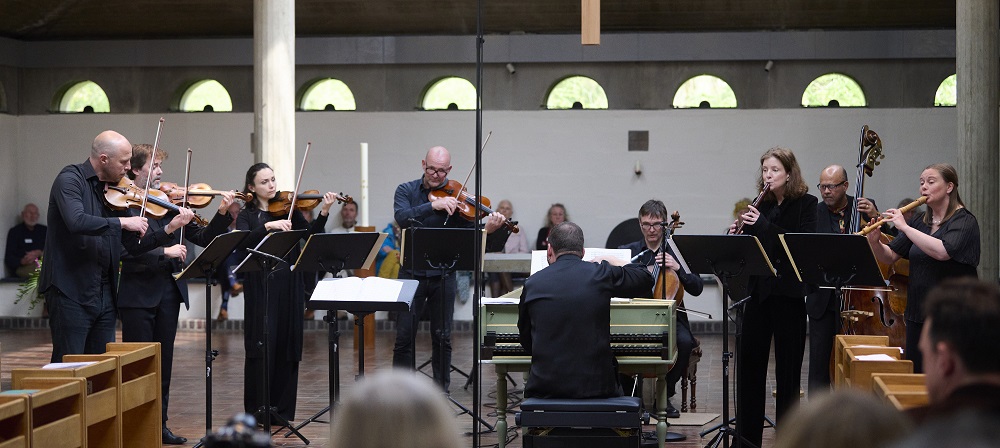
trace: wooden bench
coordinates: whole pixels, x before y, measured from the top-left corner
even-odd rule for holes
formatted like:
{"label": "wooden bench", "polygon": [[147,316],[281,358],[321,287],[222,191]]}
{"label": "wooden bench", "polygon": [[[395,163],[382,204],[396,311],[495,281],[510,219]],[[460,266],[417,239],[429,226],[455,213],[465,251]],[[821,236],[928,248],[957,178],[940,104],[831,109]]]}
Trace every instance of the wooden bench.
{"label": "wooden bench", "polygon": [[28,448],[30,443],[29,415],[27,397],[19,394],[8,394],[0,393],[0,448]]}
{"label": "wooden bench", "polygon": [[26,399],[28,420],[28,432],[29,446],[36,448],[87,448],[86,431],[86,410],[84,405],[86,385],[86,380],[82,378],[24,378],[20,384],[27,389],[7,391],[4,395],[22,396]]}
{"label": "wooden bench", "polygon": [[117,356],[120,374],[119,405],[121,412],[121,442],[123,447],[140,447],[159,446],[162,442],[161,376],[160,343],[108,343],[106,355]]}
{"label": "wooden bench", "polygon": [[86,365],[69,366],[62,368],[46,368],[16,369],[12,371],[12,383],[15,388],[25,388],[23,381],[27,378],[82,378],[86,380],[86,395],[85,399],[88,448],[98,447],[121,448],[121,428],[119,398],[120,373],[118,367],[118,358],[110,355],[64,355],[64,363],[90,363]]}
{"label": "wooden bench", "polygon": [[878,373],[872,375],[874,392],[900,410],[905,410],[913,407],[926,405],[929,401],[924,374],[904,374]]}
{"label": "wooden bench", "polygon": [[[873,384],[872,375],[876,373],[913,373],[913,361],[898,359],[902,356],[898,347],[853,347],[845,349],[846,359],[844,365],[844,385],[851,386],[868,391],[873,390]],[[885,360],[870,360],[858,358],[866,355],[886,355],[891,359]]]}
{"label": "wooden bench", "polygon": [[846,350],[848,348],[860,346],[875,346],[884,347],[888,346],[889,342],[888,336],[852,335],[836,335],[835,340],[834,352],[833,375],[833,383],[836,387],[844,385],[845,376]]}

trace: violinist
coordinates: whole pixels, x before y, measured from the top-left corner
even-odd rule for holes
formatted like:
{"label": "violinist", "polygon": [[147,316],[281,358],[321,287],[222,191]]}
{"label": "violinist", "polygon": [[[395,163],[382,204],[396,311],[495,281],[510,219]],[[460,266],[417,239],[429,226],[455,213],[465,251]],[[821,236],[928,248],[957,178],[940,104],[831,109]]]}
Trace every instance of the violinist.
{"label": "violinist", "polygon": [[108,184],[117,184],[130,168],[131,144],[123,135],[109,130],[98,135],[93,142],[89,158],[82,163],[65,166],[56,177],[50,191],[47,219],[48,226],[38,289],[46,298],[53,344],[51,362],[61,362],[64,354],[99,354],[105,352],[107,342],[115,342],[115,316],[117,300],[118,269],[122,244],[128,248],[130,253],[140,253],[140,239],[148,228],[147,218],[113,210],[105,206],[105,190]]}
{"label": "violinist", "polygon": [[[447,393],[450,383],[450,368],[441,368],[442,364],[450,367],[451,355],[450,335],[457,287],[455,273],[451,272],[442,277],[439,271],[414,270],[401,269],[398,277],[402,279],[415,279],[420,282],[411,306],[412,312],[398,312],[396,326],[397,330],[393,360],[393,367],[414,369],[415,365],[414,342],[418,320],[427,305],[431,324],[432,346],[432,362],[435,380]],[[394,198],[395,219],[401,228],[418,227],[441,228],[474,227],[475,223],[454,215],[459,204],[458,199],[452,196],[432,196],[431,192],[448,184],[447,174],[452,170],[450,153],[445,147],[437,146],[429,149],[422,163],[423,173],[421,178],[401,184],[397,187]],[[502,227],[506,217],[495,212],[490,214],[484,226],[487,234],[509,231]],[[488,253],[502,250],[507,238],[492,239],[491,244],[499,247],[486,247]],[[441,303],[441,288],[444,292],[444,303]]]}
{"label": "violinist", "polygon": [[[810,395],[828,390],[831,384],[829,363],[835,335],[841,330],[840,303],[836,300],[834,291],[829,289],[819,289],[807,295],[806,306],[809,323],[809,345],[808,390]],[[852,210],[856,209],[865,221],[879,217],[879,212],[874,202],[867,198],[856,199],[846,193],[850,187],[846,169],[839,165],[830,165],[822,170],[817,187],[823,199],[817,205],[817,220],[816,233],[846,234],[852,227]]]}
{"label": "violinist", "polygon": [[[255,414],[263,403],[259,388],[263,380],[260,376],[261,363],[268,363],[270,403],[285,420],[293,422],[297,395],[298,371],[303,349],[304,290],[302,272],[289,269],[300,253],[296,246],[285,257],[287,263],[270,274],[270,280],[265,283],[265,273],[259,272],[247,273],[244,283],[245,317],[244,343],[246,352],[244,392],[245,413]],[[275,174],[266,163],[258,163],[251,166],[246,173],[244,192],[254,195],[237,217],[237,230],[251,231],[244,244],[254,247],[270,232],[306,229],[312,234],[323,233],[331,206],[338,198],[333,192],[323,194],[321,213],[310,224],[296,207],[289,220],[288,211],[278,216],[268,212],[271,201],[278,195]],[[268,294],[268,353],[272,359],[262,360],[263,347],[258,345],[263,336],[265,294]]]}
{"label": "violinist", "polygon": [[[664,243],[665,227],[670,223],[666,206],[660,200],[650,199],[639,208],[638,217],[643,239],[618,247],[622,249],[629,249],[635,262],[647,267],[652,272],[657,272],[662,265],[676,273],[677,277],[685,292],[697,297],[703,291],[704,283],[699,275],[684,271],[674,256],[672,249]],[[667,418],[677,418],[681,415],[669,399],[675,395],[677,382],[687,371],[691,353],[694,347],[694,339],[686,312],[679,310],[676,314],[677,329],[676,334],[676,343],[678,354],[676,363],[669,371],[667,377],[668,398],[667,409]],[[636,386],[637,395],[641,396],[641,380]],[[624,387],[631,391],[631,382]],[[653,297],[653,291],[644,297]]]}
{"label": "violinist", "polygon": [[923,372],[921,352],[917,349],[924,318],[923,305],[925,297],[932,288],[947,278],[960,277],[976,277],[980,256],[980,230],[976,217],[966,209],[958,191],[959,180],[955,168],[949,164],[939,163],[925,167],[919,178],[921,195],[926,197],[927,210],[907,221],[899,209],[887,209],[884,215],[900,233],[888,246],[878,240],[882,230],[876,230],[867,234],[868,241],[880,263],[892,264],[901,258],[908,258],[910,271],[906,307],[904,313],[906,328],[906,357],[914,362],[914,372]]}
{"label": "violinist", "polygon": [[[807,291],[806,285],[798,281],[778,236],[784,233],[810,233],[815,231],[818,199],[809,193],[794,153],[786,148],[771,148],[761,156],[756,186],[762,191],[766,183],[770,187],[756,206],[750,204],[747,211],[739,216],[743,224],[743,233],[756,236],[777,272],[777,277],[750,277],[750,299],[745,302],[743,323],[738,336],[738,349],[737,401],[739,405],[736,430],[753,446],[761,446],[763,427],[769,355],[773,337],[776,364],[775,371],[777,391],[775,400],[776,420],[779,426],[788,413],[799,401],[801,370],[805,344],[806,316],[804,297]],[[737,229],[739,223],[735,222],[729,227],[731,233]]]}
{"label": "violinist", "polygon": [[[189,308],[187,280],[174,280],[172,274],[181,271],[187,258],[186,246],[180,241],[180,233],[169,217],[149,218],[149,234],[164,232],[170,238],[150,251],[136,255],[126,253],[122,255],[121,281],[119,287],[120,297],[118,305],[122,326],[122,342],[160,342],[161,377],[162,439],[163,444],[184,444],[188,439],[176,435],[167,427],[169,394],[171,378],[174,343],[181,304]],[[184,235],[186,240],[204,248],[216,236],[226,232],[232,220],[227,211],[234,198],[234,192],[223,192],[218,210],[207,227],[191,221],[193,214],[186,208],[180,208],[180,215],[186,221]],[[159,148],[155,152],[155,160],[151,160],[153,145],[139,144],[133,146],[128,176],[141,188],[145,188],[147,181],[150,189],[159,189],[162,172],[162,161],[167,159],[168,153]],[[139,214],[139,210],[130,209],[133,214]]]}

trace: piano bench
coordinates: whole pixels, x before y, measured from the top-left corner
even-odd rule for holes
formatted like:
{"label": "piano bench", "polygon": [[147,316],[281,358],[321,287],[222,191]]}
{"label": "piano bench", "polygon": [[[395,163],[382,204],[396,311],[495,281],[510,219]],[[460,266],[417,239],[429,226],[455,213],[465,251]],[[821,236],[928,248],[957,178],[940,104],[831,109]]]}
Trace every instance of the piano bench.
{"label": "piano bench", "polygon": [[523,428],[524,448],[569,447],[579,448],[590,447],[637,447],[641,436],[641,398],[624,396],[610,398],[588,399],[549,399],[527,398],[520,405],[521,411],[515,415],[515,423]]}

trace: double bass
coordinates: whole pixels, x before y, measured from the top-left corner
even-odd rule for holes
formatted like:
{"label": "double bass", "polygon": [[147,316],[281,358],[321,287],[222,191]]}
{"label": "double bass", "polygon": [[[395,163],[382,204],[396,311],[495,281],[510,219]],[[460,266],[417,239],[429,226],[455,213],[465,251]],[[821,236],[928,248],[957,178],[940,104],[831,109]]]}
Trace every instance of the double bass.
{"label": "double bass", "polygon": [[[878,263],[884,279],[889,280],[890,291],[853,289],[845,291],[841,305],[842,334],[883,335],[889,337],[889,345],[905,348],[905,322],[903,318],[906,302],[909,268],[907,259],[902,259],[891,265]],[[850,233],[860,234],[864,218],[857,209],[856,203],[858,199],[864,197],[864,176],[871,177],[875,168],[884,157],[881,138],[865,124],[861,132],[854,206],[852,212]],[[891,236],[882,233],[882,243],[891,242]]]}

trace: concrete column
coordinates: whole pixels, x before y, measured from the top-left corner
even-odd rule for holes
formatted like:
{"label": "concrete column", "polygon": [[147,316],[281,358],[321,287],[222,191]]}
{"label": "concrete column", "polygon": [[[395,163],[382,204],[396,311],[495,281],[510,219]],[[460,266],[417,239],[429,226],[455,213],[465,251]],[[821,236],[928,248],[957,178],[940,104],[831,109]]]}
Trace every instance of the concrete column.
{"label": "concrete column", "polygon": [[998,47],[1000,20],[1000,4],[995,0],[957,0],[956,40],[958,147],[959,190],[969,210],[977,216],[981,232],[981,258],[978,275],[985,280],[996,281],[998,277],[998,256],[1000,252],[1000,146],[1000,70],[1000,51]]}
{"label": "concrete column", "polygon": [[292,190],[298,168],[295,163],[295,88],[294,84],[295,62],[295,2],[276,0],[254,0],[254,139],[255,161],[267,163],[275,170],[279,190]]}

